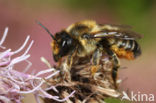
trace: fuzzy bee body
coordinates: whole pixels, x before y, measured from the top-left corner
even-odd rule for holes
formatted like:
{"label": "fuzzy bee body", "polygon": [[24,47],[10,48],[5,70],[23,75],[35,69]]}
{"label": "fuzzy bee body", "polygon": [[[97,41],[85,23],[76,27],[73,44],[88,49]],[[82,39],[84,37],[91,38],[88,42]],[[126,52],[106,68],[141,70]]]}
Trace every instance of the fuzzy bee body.
{"label": "fuzzy bee body", "polygon": [[110,45],[110,49],[111,49],[117,54],[119,58],[123,58],[127,59],[132,60],[139,56],[141,54],[141,50],[139,45],[138,44],[135,40],[127,40],[113,39],[113,38],[109,40],[108,38],[108,41]]}
{"label": "fuzzy bee body", "polygon": [[136,39],[140,39],[141,37],[140,35],[132,31],[130,27],[128,26],[119,25],[103,24],[98,24],[94,21],[88,20],[84,20],[86,21],[81,21],[73,24],[68,27],[60,32],[56,33],[54,38],[53,36],[52,36],[54,40],[52,41],[51,45],[52,47],[54,60],[57,62],[60,61],[63,57],[67,56],[67,60],[68,62],[67,64],[69,68],[71,68],[74,56],[75,57],[86,57],[91,56],[91,60],[92,64],[91,69],[92,74],[93,74],[98,70],[100,58],[103,53],[107,53],[112,61],[113,65],[112,76],[114,83],[116,83],[117,73],[117,71],[120,66],[120,65],[118,57],[121,58],[125,58],[130,60],[134,59],[140,55],[141,51],[140,47],[136,41]]}
{"label": "fuzzy bee body", "polygon": [[[79,40],[79,42],[84,48],[85,49],[84,52],[86,51],[87,55],[90,53],[92,53],[97,47],[97,43],[98,45],[101,41],[105,41],[105,43],[101,45],[104,45],[104,47],[108,48],[108,47],[112,49],[113,51],[117,53],[119,57],[130,59],[134,59],[135,58],[141,54],[140,46],[138,44],[135,39],[138,38],[140,38],[140,35],[136,34],[136,33],[129,30],[131,28],[129,27],[124,27],[124,26],[104,24],[105,25],[100,24],[96,24],[96,22],[95,21],[91,21],[88,20],[84,21],[78,22],[69,26],[66,30],[69,34],[70,35],[74,38]],[[128,58],[128,53],[130,55],[131,53],[131,57],[129,57]],[[100,32],[101,33],[101,37],[97,37],[100,36]],[[130,36],[131,37],[126,37],[126,36]],[[94,35],[94,37],[91,36]],[[118,36],[113,36],[116,35]],[[119,37],[121,36],[122,38]],[[87,34],[88,32],[88,36]],[[110,34],[110,38],[109,36]],[[91,41],[90,39],[91,37]],[[85,56],[84,54],[83,56]],[[103,34],[104,33],[106,34]],[[93,38],[95,39],[92,39]],[[81,57],[81,54],[80,55]]]}

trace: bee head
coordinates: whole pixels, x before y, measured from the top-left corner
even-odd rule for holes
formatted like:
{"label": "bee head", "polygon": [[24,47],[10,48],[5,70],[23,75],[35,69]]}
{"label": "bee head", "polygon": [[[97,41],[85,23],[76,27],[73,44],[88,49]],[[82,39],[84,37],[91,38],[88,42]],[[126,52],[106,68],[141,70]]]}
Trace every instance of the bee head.
{"label": "bee head", "polygon": [[56,33],[55,37],[57,41],[53,40],[51,44],[52,47],[54,60],[57,62],[61,57],[66,56],[71,52],[73,51],[71,50],[73,50],[75,46],[75,42],[71,36],[70,38],[70,35],[65,31],[61,31],[63,32]]}
{"label": "bee head", "polygon": [[71,52],[72,52],[75,46],[75,39],[74,41],[72,37],[70,37],[70,35],[65,31],[61,31],[63,32],[56,33],[55,38],[51,33],[45,26],[38,21],[37,22],[41,27],[45,29],[52,38],[53,40],[51,44],[53,51],[53,55],[54,59],[56,62],[62,57],[67,55]]}

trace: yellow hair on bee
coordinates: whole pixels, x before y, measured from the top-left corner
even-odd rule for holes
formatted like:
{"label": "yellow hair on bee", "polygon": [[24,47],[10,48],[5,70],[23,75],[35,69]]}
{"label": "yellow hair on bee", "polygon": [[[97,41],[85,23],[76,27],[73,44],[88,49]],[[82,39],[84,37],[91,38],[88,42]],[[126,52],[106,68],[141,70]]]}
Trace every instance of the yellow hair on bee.
{"label": "yellow hair on bee", "polygon": [[82,20],[84,21],[76,22],[76,23],[69,26],[66,30],[68,32],[74,27],[77,25],[84,25],[91,29],[92,27],[93,29],[95,25],[96,27],[96,22],[92,20]]}
{"label": "yellow hair on bee", "polygon": [[96,22],[92,20],[86,20],[76,23],[79,24],[83,24],[89,27],[89,28],[93,28],[96,24]]}
{"label": "yellow hair on bee", "polygon": [[119,28],[117,27],[112,26],[107,24],[106,24],[102,26],[101,29],[114,30],[119,30]]}
{"label": "yellow hair on bee", "polygon": [[52,41],[51,44],[50,44],[53,50],[53,54],[58,54],[59,52],[59,48],[56,42],[55,44],[55,41]]}

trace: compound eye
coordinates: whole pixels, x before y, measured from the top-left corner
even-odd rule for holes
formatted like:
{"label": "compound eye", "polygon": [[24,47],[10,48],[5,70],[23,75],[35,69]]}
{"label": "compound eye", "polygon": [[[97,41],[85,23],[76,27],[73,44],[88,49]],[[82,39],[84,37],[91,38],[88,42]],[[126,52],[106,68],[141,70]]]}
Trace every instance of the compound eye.
{"label": "compound eye", "polygon": [[72,40],[70,39],[66,39],[68,40],[64,40],[62,43],[62,47],[67,47],[71,45],[72,44]]}
{"label": "compound eye", "polygon": [[63,41],[62,46],[63,48],[66,44],[66,41]]}
{"label": "compound eye", "polygon": [[72,44],[72,39],[71,39],[67,41],[68,46],[69,45]]}

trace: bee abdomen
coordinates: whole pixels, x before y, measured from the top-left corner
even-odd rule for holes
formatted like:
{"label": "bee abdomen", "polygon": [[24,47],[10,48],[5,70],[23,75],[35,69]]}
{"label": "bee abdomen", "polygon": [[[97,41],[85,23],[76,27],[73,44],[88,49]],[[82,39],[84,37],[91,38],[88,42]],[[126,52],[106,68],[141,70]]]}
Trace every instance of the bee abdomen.
{"label": "bee abdomen", "polygon": [[133,50],[136,45],[134,40],[117,40],[116,43],[119,48],[123,48],[127,51],[133,51]]}
{"label": "bee abdomen", "polygon": [[128,40],[116,39],[114,43],[113,43],[111,47],[113,51],[117,52],[116,53],[119,57],[123,57],[129,59],[133,59],[137,57],[141,54],[141,50],[139,45],[138,44],[135,40]]}
{"label": "bee abdomen", "polygon": [[132,50],[134,54],[134,57],[139,57],[137,56],[141,55],[141,49],[137,42],[135,40],[134,43],[135,44],[133,50]]}

